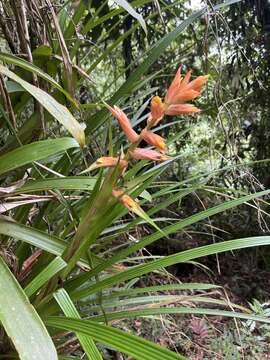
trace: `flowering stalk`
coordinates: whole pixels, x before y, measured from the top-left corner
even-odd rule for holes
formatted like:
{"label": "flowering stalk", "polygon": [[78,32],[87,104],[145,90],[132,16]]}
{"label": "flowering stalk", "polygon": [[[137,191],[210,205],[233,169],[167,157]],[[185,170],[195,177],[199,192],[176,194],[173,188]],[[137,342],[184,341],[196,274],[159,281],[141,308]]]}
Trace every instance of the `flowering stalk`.
{"label": "flowering stalk", "polygon": [[[100,167],[118,167],[117,174],[115,178],[115,185],[124,172],[128,165],[128,161],[132,158],[136,160],[165,161],[171,158],[166,155],[167,147],[164,138],[150,131],[152,127],[156,126],[166,115],[170,116],[191,114],[200,112],[200,109],[191,104],[185,102],[193,100],[199,96],[204,85],[208,79],[208,75],[204,76],[200,76],[190,82],[191,74],[190,70],[183,78],[181,75],[181,66],[177,71],[175,76],[165,95],[164,101],[158,96],[154,96],[151,101],[150,106],[151,111],[147,121],[147,125],[139,134],[133,129],[130,121],[124,112],[116,106],[112,107],[105,104],[114,117],[115,117],[127,138],[131,143],[128,150],[122,159],[110,157],[103,157],[99,159],[86,170],[84,172]],[[121,190],[113,189],[113,196],[118,198],[125,207],[136,213],[137,208],[133,200]],[[158,151],[145,148],[139,148],[139,145],[142,140],[155,147]]]}
{"label": "flowering stalk", "polygon": [[[199,96],[202,88],[207,80],[208,76],[201,76],[190,82],[190,72],[183,79],[179,68],[165,96],[164,101],[158,96],[153,97],[151,101],[151,111],[146,126],[139,135],[133,128],[130,121],[124,112],[116,106],[112,107],[106,105],[110,111],[117,120],[127,138],[131,143],[126,153],[120,157],[109,156],[100,158],[86,170],[84,172],[101,167],[109,167],[110,170],[105,177],[104,181],[97,181],[96,186],[96,191],[94,191],[91,200],[91,204],[79,225],[75,235],[63,254],[63,258],[68,264],[66,268],[62,270],[60,275],[63,280],[74,267],[83,253],[87,252],[89,248],[102,231],[111,221],[113,214],[112,210],[115,203],[115,196],[128,210],[133,212],[142,218],[154,227],[161,231],[154,222],[143,210],[138,203],[122,190],[117,188],[119,180],[127,167],[128,163],[131,158],[138,160],[143,159],[153,161],[165,161],[171,158],[166,155],[166,147],[165,140],[160,136],[150,130],[155,126],[167,115],[191,114],[200,111],[196,107],[185,102],[194,99]],[[153,146],[158,150],[154,150],[147,148],[138,148],[142,140],[146,141],[149,145]],[[55,281],[50,285],[53,289],[56,285]]]}

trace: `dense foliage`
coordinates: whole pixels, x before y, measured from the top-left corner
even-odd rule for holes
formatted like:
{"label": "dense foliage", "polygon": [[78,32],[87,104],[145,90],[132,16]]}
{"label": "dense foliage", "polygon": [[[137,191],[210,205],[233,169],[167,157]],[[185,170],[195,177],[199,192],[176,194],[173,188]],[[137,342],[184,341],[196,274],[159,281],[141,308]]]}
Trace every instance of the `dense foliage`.
{"label": "dense foliage", "polygon": [[[194,355],[196,359],[219,358],[240,358],[239,351],[251,359],[267,353],[270,320],[267,289],[251,284],[256,282],[249,268],[268,273],[269,243],[268,215],[269,177],[268,170],[269,138],[269,47],[270,9],[267,3],[229,1],[202,6],[193,11],[194,4],[177,0],[98,1],[0,0],[0,106],[1,128],[0,171],[0,235],[0,359],[144,359],[183,359]],[[209,331],[206,315],[220,320],[220,328],[227,318],[241,319],[234,331],[223,329],[224,338],[219,339]],[[229,288],[219,286],[219,275],[223,272],[230,280]],[[167,339],[167,327],[183,334],[174,340]],[[198,339],[195,348],[187,342],[190,332]],[[191,319],[186,328],[182,319]],[[237,288],[231,285],[236,275]]]}

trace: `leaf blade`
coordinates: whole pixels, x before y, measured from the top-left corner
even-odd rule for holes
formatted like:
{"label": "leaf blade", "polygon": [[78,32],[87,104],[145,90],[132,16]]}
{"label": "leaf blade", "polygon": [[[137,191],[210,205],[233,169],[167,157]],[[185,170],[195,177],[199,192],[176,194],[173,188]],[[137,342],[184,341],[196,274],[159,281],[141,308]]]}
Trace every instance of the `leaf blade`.
{"label": "leaf blade", "polygon": [[67,149],[78,147],[78,143],[74,139],[70,138],[62,138],[58,139],[52,139],[39,141],[28,144],[15,149],[1,156],[0,157],[0,175],[17,168],[28,164],[34,161],[40,160],[48,157],[62,151],[69,150]]}
{"label": "leaf blade", "polygon": [[52,360],[57,360],[57,354],[53,343],[44,325],[36,311],[31,304],[15,278],[1,257],[0,258],[0,288],[5,289],[0,291],[0,319],[8,335],[14,344],[21,360],[33,360],[34,357],[37,360],[43,360],[48,357]]}
{"label": "leaf blade", "polygon": [[4,66],[0,65],[0,73],[8,77],[14,81],[18,83],[36,99],[52,116],[70,132],[80,145],[83,148],[85,145],[85,136],[84,131],[82,127],[79,123],[73,116],[66,107],[56,101],[53,97],[43,90],[29,83],[22,79],[14,73]]}

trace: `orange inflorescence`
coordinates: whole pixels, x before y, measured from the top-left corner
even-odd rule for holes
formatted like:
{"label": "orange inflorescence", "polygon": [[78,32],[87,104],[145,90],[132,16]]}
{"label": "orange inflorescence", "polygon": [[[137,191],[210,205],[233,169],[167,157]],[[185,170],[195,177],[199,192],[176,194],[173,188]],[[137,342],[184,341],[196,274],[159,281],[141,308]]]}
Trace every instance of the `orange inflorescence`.
{"label": "orange inflorescence", "polygon": [[[124,159],[112,157],[103,157],[97,160],[90,168],[105,167],[113,167],[119,165],[124,170],[118,173],[121,177],[128,165],[128,161],[129,157],[138,160],[163,161],[171,159],[165,153],[167,149],[165,139],[149,130],[155,126],[163,119],[164,115],[170,116],[191,114],[200,112],[200,110],[192,104],[186,103],[193,100],[199,96],[205,83],[207,82],[209,75],[199,76],[190,82],[191,74],[190,70],[184,77],[181,76],[181,66],[177,71],[175,76],[165,95],[164,102],[159,96],[155,96],[151,99],[150,108],[150,113],[147,122],[147,126],[138,134],[132,127],[130,121],[124,112],[116,106],[113,107],[106,105],[110,111],[117,120],[127,138],[132,144]],[[128,209],[139,215],[142,210],[136,201],[134,200],[121,189],[113,189],[112,194],[115,197]],[[158,151],[150,149],[137,147],[142,139],[150,145],[155,147]]]}

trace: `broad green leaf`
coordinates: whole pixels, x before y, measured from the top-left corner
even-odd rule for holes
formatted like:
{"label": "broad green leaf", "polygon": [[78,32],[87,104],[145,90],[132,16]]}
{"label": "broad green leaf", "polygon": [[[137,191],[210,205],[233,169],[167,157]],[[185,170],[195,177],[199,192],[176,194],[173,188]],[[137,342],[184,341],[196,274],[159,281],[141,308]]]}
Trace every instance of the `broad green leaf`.
{"label": "broad green leaf", "polygon": [[57,153],[63,151],[73,148],[78,147],[78,143],[74,139],[70,138],[61,138],[59,139],[53,139],[34,142],[20,147],[1,156],[0,157],[0,175],[17,168],[38,160],[44,159]]}
{"label": "broad green leaf", "polygon": [[14,81],[18,83],[36,99],[44,108],[70,132],[77,141],[82,148],[85,146],[85,136],[83,128],[79,123],[73,116],[66,107],[56,101],[53,97],[43,90],[29,83],[22,79],[6,67],[0,65],[0,73],[8,77]]}
{"label": "broad green leaf", "polygon": [[39,289],[49,280],[67,265],[64,260],[60,257],[58,256],[51,262],[26,286],[24,290],[25,294],[29,297],[32,295]]}
{"label": "broad green leaf", "polygon": [[0,320],[7,334],[13,343],[21,360],[45,360],[43,359],[57,360],[57,354],[53,343],[44,325],[36,311],[29,301],[27,297],[17,281],[1,257],[0,258]]}
{"label": "broad green leaf", "polygon": [[146,34],[147,34],[147,29],[146,24],[142,16],[132,7],[128,1],[124,0],[114,0],[115,4],[116,3],[123,8],[133,17],[139,22]]}
{"label": "broad green leaf", "polygon": [[[71,97],[68,92],[61,87],[53,78],[38,67],[35,65],[29,62],[14,55],[0,52],[0,60],[4,61],[6,63],[10,64],[15,65],[23,69],[35,74],[39,76],[50,83],[56,88],[64,94],[76,107],[78,106],[76,100]],[[37,54],[39,56],[46,53],[48,55],[51,50],[51,49],[46,46],[42,47],[40,47],[35,50],[34,49],[33,55]]]}
{"label": "broad green leaf", "polygon": [[95,340],[126,354],[131,356],[132,358],[140,360],[183,360],[187,358],[152,343],[140,337],[136,337],[118,329],[100,324],[93,321],[60,317],[50,317],[44,322],[49,326],[60,329],[77,332],[81,332],[83,334],[91,336]]}
{"label": "broad green leaf", "polygon": [[[77,318],[80,319],[80,315],[75,306],[71,300],[67,292],[63,289],[59,289],[54,293],[54,297],[64,313],[67,317]],[[79,334],[78,332],[77,337],[81,344],[83,349],[88,357],[89,360],[102,360],[102,357],[95,344],[91,337],[83,335]]]}

